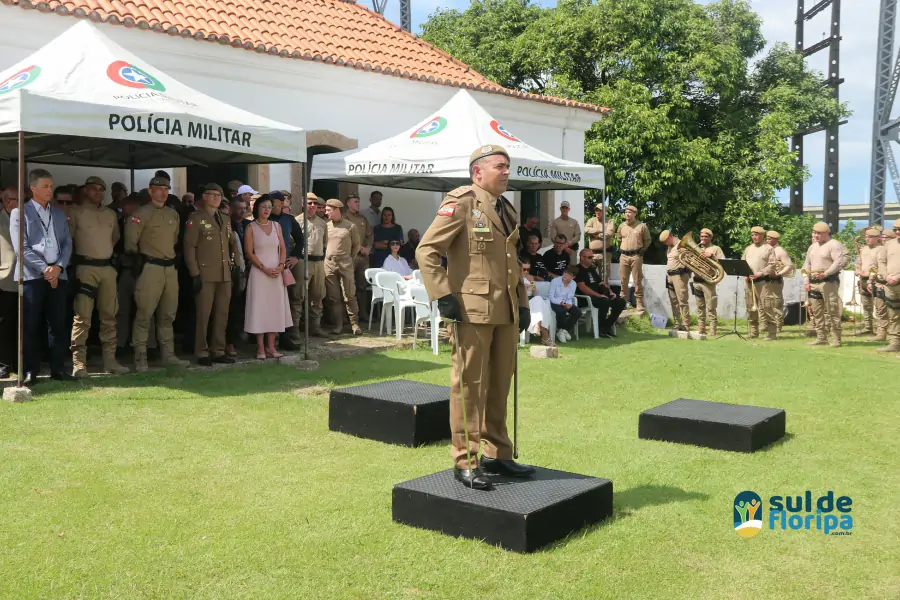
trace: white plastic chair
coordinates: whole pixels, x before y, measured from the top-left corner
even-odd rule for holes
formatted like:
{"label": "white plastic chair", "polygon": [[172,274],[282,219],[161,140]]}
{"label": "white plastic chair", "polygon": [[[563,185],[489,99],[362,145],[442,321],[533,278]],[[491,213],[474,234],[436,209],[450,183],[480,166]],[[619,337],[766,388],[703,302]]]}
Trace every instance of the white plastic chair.
{"label": "white plastic chair", "polygon": [[[372,327],[372,322],[375,304],[383,301],[383,295],[382,291],[375,283],[375,276],[379,273],[385,270],[381,268],[369,268],[365,270],[365,279],[370,284],[372,296],[370,305],[368,330],[371,331]],[[383,313],[383,306],[382,308],[382,315]]]}
{"label": "white plastic chair", "polygon": [[417,335],[419,324],[428,321],[430,326],[431,342],[432,351],[434,355],[438,355],[438,327],[440,320],[437,308],[436,303],[429,300],[427,293],[424,286],[412,285],[409,288],[415,309],[414,336],[414,342],[413,347],[415,347],[417,342]]}
{"label": "white plastic chair", "polygon": [[387,319],[387,334],[391,335],[392,319],[398,288],[398,282],[404,282],[403,278],[399,274],[383,270],[375,275],[375,285],[380,289],[382,297],[382,311],[380,320],[379,335],[383,334],[385,323],[385,319]]}
{"label": "white plastic chair", "polygon": [[590,319],[592,324],[593,332],[595,340],[599,338],[599,309],[594,307],[593,302],[591,297],[586,295],[576,295],[575,298],[577,307],[588,310],[582,312],[583,313],[575,327],[575,336],[577,341],[579,337],[580,322]]}
{"label": "white plastic chair", "polygon": [[394,305],[396,313],[396,338],[400,341],[405,323],[405,313],[407,308],[416,309],[411,290],[416,287],[425,287],[410,280],[406,280],[401,277],[400,281],[397,284],[397,296]]}
{"label": "white plastic chair", "polygon": [[412,272],[413,277],[413,281],[414,281],[419,284],[423,284],[423,280],[422,275],[420,270],[417,269]]}

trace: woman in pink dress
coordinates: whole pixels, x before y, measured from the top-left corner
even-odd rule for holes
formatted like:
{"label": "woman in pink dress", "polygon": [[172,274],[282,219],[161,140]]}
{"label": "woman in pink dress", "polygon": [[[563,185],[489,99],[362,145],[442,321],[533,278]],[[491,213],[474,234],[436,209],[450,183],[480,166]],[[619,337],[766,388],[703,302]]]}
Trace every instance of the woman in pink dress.
{"label": "woman in pink dress", "polygon": [[252,266],[246,292],[245,332],[257,335],[257,359],[283,357],[275,348],[275,336],[289,328],[292,324],[289,300],[283,277],[285,268],[286,250],[280,226],[269,219],[272,209],[272,202],[266,195],[259,198],[253,207],[254,220],[245,231],[245,243],[246,261]]}

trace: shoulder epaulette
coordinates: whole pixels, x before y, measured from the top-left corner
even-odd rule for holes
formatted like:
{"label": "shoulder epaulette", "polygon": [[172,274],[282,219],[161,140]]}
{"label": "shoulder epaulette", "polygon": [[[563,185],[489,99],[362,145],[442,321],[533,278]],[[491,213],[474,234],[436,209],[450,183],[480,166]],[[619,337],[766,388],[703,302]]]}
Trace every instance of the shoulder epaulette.
{"label": "shoulder epaulette", "polygon": [[458,198],[473,192],[472,186],[462,186],[451,191],[446,195]]}

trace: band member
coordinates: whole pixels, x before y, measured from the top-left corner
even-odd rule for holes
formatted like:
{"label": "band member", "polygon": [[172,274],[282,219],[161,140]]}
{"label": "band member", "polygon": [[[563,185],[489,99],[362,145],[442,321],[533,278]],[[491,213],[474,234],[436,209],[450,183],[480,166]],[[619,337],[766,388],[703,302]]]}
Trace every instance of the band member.
{"label": "band member", "polygon": [[745,249],[742,257],[749,265],[754,275],[747,278],[747,308],[750,333],[749,337],[753,339],[758,338],[761,330],[765,330],[767,334],[766,340],[771,341],[777,338],[777,324],[773,307],[772,291],[770,286],[775,270],[775,253],[773,248],[764,242],[766,230],[758,226],[751,228],[752,244]]}
{"label": "band member", "polygon": [[775,275],[771,284],[771,288],[773,295],[773,307],[777,324],[777,332],[782,333],[784,322],[784,278],[793,276],[795,268],[789,255],[780,244],[780,234],[776,231],[769,231],[766,235],[766,243],[772,247],[775,253],[776,269]]}
{"label": "band member", "polygon": [[[884,286],[885,280],[883,274],[877,273],[869,273],[868,287],[873,296],[874,310],[876,317],[876,336],[873,341],[887,342],[887,332],[889,324],[889,317],[885,300],[885,293]],[[880,244],[877,250],[876,257],[876,268],[881,256],[885,252],[887,243],[895,239],[895,235],[893,231],[889,229],[884,231],[878,226],[873,226],[872,229],[879,230],[880,236]]]}
{"label": "band member", "polygon": [[594,216],[589,219],[585,226],[585,233],[587,234],[589,242],[589,247],[592,252],[594,264],[599,268],[603,267],[605,275],[605,281],[609,281],[611,270],[610,256],[613,250],[612,245],[615,238],[615,224],[611,221],[606,221],[606,231],[605,240],[606,246],[604,249],[603,228],[604,207],[602,203],[598,203],[594,208]]}
{"label": "band member", "polygon": [[900,352],[900,241],[896,236],[900,231],[900,218],[893,222],[893,232],[896,238],[887,240],[878,256],[878,269],[879,279],[884,278],[884,300],[887,308],[889,323],[887,333],[889,345],[878,349],[879,352]]}
{"label": "band member", "polygon": [[634,281],[636,311],[639,316],[646,313],[643,301],[643,281],[642,277],[643,255],[652,242],[649,230],[645,224],[637,220],[637,210],[636,206],[628,205],[625,210],[625,222],[620,225],[617,232],[620,250],[620,263],[621,297],[628,299],[629,280],[633,277]]}
{"label": "band member", "polygon": [[659,239],[667,248],[667,289],[672,309],[674,324],[678,331],[689,331],[690,323],[689,292],[689,280],[691,272],[680,259],[679,238],[672,234],[668,229],[660,234]]}
{"label": "band member", "polygon": [[[441,315],[454,322],[450,405],[451,449],[456,479],[472,489],[491,490],[492,484],[485,472],[526,477],[534,472],[534,468],[513,462],[513,450],[506,426],[507,398],[514,369],[519,335],[530,323],[529,304],[517,258],[518,233],[516,210],[501,197],[509,180],[509,157],[503,146],[485,145],[470,156],[470,168],[473,184],[455,189],[445,197],[435,219],[422,237],[416,255],[428,296],[437,299]],[[486,444],[480,463],[477,456],[483,440]],[[446,271],[441,265],[443,255],[447,261]]]}
{"label": "band member", "polygon": [[870,279],[871,269],[877,269],[878,255],[881,249],[881,232],[874,227],[864,230],[865,244],[859,251],[859,259],[855,267],[855,273],[858,278],[858,286],[857,291],[859,295],[863,313],[863,326],[856,336],[876,335],[876,326],[886,318],[886,309],[882,302],[880,308],[885,314],[876,314],[875,298],[871,290]]}
{"label": "band member", "polygon": [[71,339],[71,348],[73,355],[73,376],[81,378],[88,376],[86,365],[86,348],[95,304],[99,317],[104,371],[115,374],[129,373],[129,369],[119,364],[116,359],[116,315],[118,310],[117,289],[117,273],[112,260],[114,249],[120,237],[120,232],[115,211],[102,205],[107,184],[100,178],[92,175],[85,182],[84,201],[81,205],[73,207],[68,218],[74,247],[74,260],[78,285],[74,302],[74,315]]}
{"label": "band member", "polygon": [[[718,300],[716,284],[708,282],[695,273],[691,284],[697,305],[699,330],[699,334],[707,334],[707,321],[709,324],[709,335],[713,337],[717,336],[717,308]],[[705,258],[717,260],[721,260],[726,257],[720,247],[712,244],[713,234],[711,230],[705,228],[700,231],[700,247]]]}
{"label": "band member", "polygon": [[[825,345],[830,332],[832,338],[831,347],[841,347],[841,320],[843,307],[839,293],[840,273],[845,261],[845,252],[842,244],[831,238],[829,224],[820,221],[813,228],[815,242],[809,247],[804,265],[810,281],[805,285],[812,311],[815,317],[817,339],[808,345]],[[826,329],[826,322],[830,325],[830,329]]]}

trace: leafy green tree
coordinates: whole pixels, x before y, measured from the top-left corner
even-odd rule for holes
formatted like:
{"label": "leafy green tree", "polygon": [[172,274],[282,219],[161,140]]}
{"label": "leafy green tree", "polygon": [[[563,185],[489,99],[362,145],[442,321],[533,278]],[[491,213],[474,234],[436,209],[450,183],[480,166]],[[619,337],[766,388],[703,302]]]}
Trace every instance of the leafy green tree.
{"label": "leafy green tree", "polygon": [[[466,11],[437,11],[423,27],[423,37],[501,85],[530,92],[554,95],[609,107],[613,110],[586,134],[585,160],[606,166],[608,198],[616,211],[631,203],[641,208],[641,217],[656,231],[668,228],[680,233],[709,226],[720,245],[737,250],[748,243],[750,226],[776,226],[785,216],[776,198],[777,191],[808,178],[808,171],[796,165],[786,140],[796,131],[821,123],[829,123],[848,115],[846,108],[833,100],[821,74],[809,70],[802,56],[783,44],[774,45],[765,56],[759,18],[744,0],[720,0],[704,7],[689,0],[561,0],[555,8],[542,8],[527,0],[476,0]],[[598,196],[588,193],[585,203],[594,204]]]}

